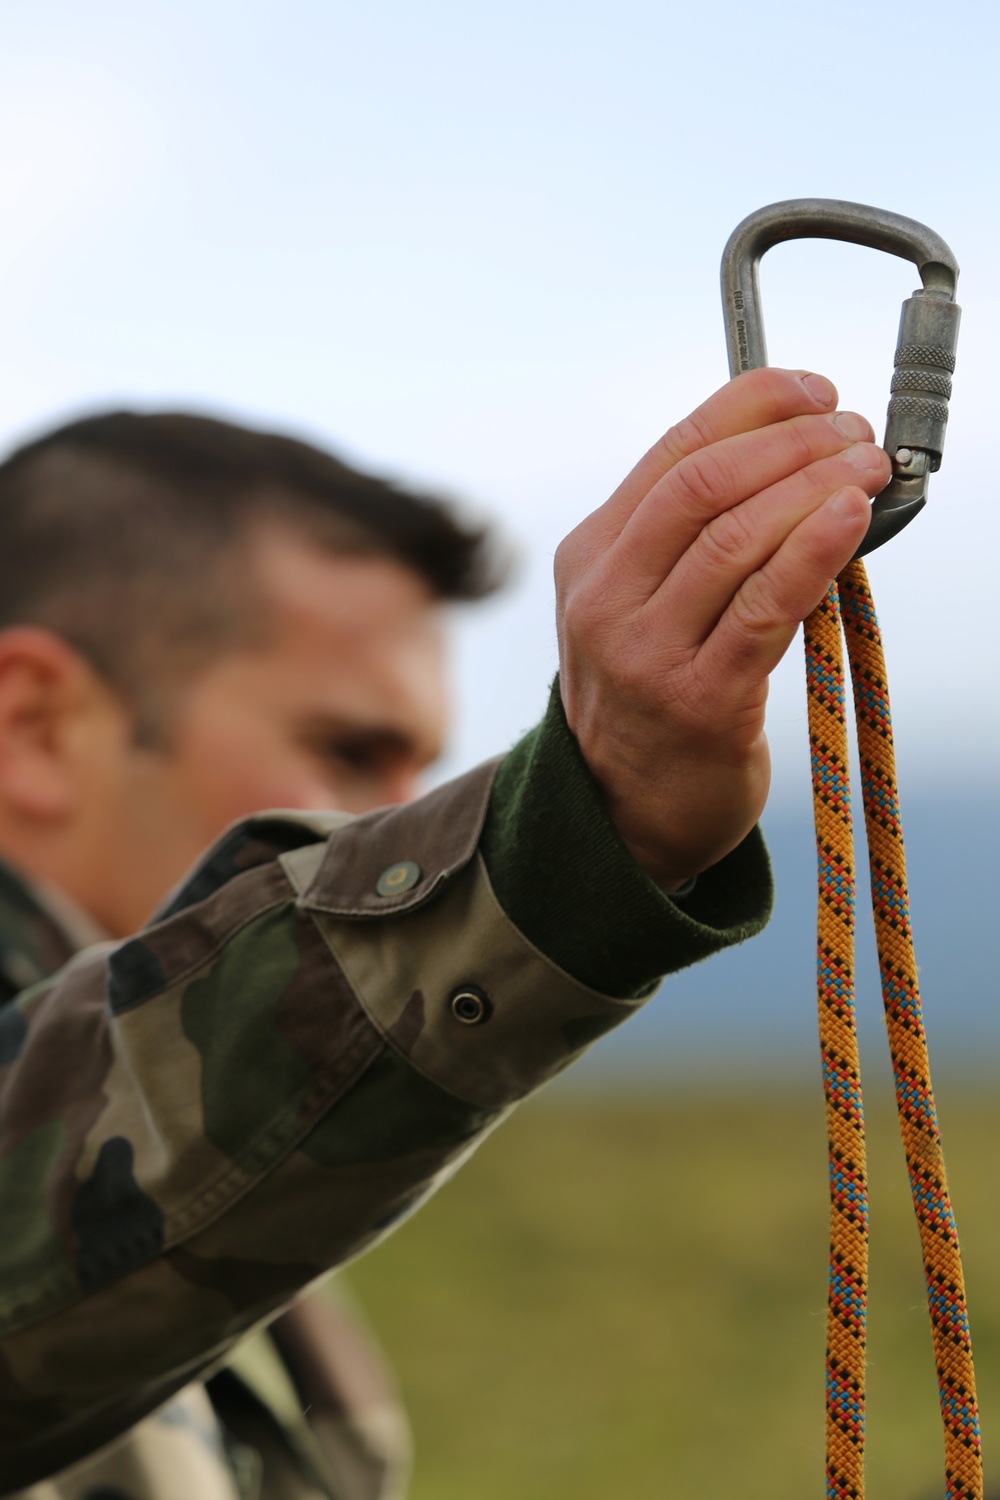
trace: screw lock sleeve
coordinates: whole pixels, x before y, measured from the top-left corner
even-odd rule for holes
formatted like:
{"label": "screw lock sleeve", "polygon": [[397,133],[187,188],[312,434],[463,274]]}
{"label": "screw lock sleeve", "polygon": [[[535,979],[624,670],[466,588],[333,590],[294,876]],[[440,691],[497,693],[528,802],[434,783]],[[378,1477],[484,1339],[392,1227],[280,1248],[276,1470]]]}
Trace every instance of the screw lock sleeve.
{"label": "screw lock sleeve", "polygon": [[884,446],[892,459],[900,448],[925,451],[930,455],[930,469],[935,472],[940,466],[945,434],[961,312],[959,306],[939,291],[920,290],[903,303],[901,315]]}

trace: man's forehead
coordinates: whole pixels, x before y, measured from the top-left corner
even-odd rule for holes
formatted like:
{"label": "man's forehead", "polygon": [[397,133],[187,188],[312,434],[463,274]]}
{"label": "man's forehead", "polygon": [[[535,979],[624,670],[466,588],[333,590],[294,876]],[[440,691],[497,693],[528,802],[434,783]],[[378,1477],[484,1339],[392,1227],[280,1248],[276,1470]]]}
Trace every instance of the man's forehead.
{"label": "man's forehead", "polygon": [[339,725],[439,739],[445,713],[443,667],[445,609],[414,570],[384,556],[333,553],[275,528],[267,528],[258,536],[252,563],[266,637],[263,652],[277,671],[289,672],[288,692],[310,702],[313,716]]}
{"label": "man's forehead", "polygon": [[265,523],[256,528],[250,547],[249,565],[264,608],[279,610],[294,619],[308,612],[320,612],[325,620],[365,639],[381,629],[387,632],[404,619],[424,618],[427,629],[439,628],[443,609],[428,583],[413,569],[385,553],[333,550],[277,524]]}

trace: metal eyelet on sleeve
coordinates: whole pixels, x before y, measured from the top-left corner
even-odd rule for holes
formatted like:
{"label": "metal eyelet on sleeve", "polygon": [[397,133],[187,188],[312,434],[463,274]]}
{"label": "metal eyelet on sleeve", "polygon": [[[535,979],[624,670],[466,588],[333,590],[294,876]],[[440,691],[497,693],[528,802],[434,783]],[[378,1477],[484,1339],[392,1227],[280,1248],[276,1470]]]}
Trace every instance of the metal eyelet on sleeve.
{"label": "metal eyelet on sleeve", "polygon": [[478,1025],[489,1019],[493,1009],[492,1003],[485,991],[474,985],[464,985],[454,991],[449,1000],[449,1007],[454,1018],[462,1024],[470,1026]]}

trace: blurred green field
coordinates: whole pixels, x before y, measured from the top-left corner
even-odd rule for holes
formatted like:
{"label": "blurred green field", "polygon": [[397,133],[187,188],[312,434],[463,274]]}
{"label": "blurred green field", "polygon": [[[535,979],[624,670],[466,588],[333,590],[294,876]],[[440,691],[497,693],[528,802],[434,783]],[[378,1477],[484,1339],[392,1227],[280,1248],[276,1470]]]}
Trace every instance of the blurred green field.
{"label": "blurred green field", "polygon": [[[412,1500],[692,1500],[802,1500],[823,1495],[822,1381],[826,1228],[824,1145],[821,1106],[815,1096],[762,1090],[765,1100],[706,1092],[662,1099],[557,1094],[530,1104],[497,1132],[436,1200],[349,1273],[396,1366],[417,1431],[417,1467]],[[893,1116],[868,1108],[873,1208],[869,1392],[869,1494],[875,1500],[919,1500],[942,1493],[941,1445],[918,1252]],[[1000,1409],[1000,1207],[996,1187],[1000,1100],[946,1091],[942,1121],[970,1291],[987,1463]]]}

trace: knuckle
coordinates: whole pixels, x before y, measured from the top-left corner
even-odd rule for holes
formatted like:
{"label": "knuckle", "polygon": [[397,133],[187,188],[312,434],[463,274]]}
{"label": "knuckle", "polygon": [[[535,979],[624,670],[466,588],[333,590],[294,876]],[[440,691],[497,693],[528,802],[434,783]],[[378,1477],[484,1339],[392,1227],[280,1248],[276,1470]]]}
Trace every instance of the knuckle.
{"label": "knuckle", "polygon": [[769,367],[765,372],[768,378],[762,387],[762,398],[766,403],[772,421],[784,420],[799,413],[807,413],[811,419],[815,411],[815,406],[805,392],[799,372],[778,367]]}
{"label": "knuckle", "polygon": [[578,582],[586,567],[588,550],[586,538],[581,533],[581,528],[577,527],[561,540],[555,550],[553,561],[553,573],[557,594],[564,594]]}
{"label": "knuckle", "polygon": [[822,441],[825,437],[829,443],[829,425],[823,417],[818,419],[806,418],[791,421],[786,424],[785,437],[789,459],[796,471],[803,469],[816,460],[823,450]]}
{"label": "knuckle", "polygon": [[748,372],[739,377],[753,393],[755,401],[759,406],[766,421],[776,421],[787,415],[791,392],[790,388],[794,378],[788,371],[772,366],[764,366]]}
{"label": "knuckle", "polygon": [[674,470],[675,499],[692,507],[700,517],[714,515],[720,503],[725,501],[732,489],[731,465],[721,456],[718,448],[701,450],[687,456]]}
{"label": "knuckle", "polygon": [[699,409],[682,419],[671,427],[661,440],[664,447],[674,457],[674,461],[707,446],[714,440],[704,413]]}
{"label": "knuckle", "polygon": [[755,539],[740,508],[735,508],[715,517],[703,530],[700,537],[700,544],[707,555],[708,561],[726,565],[744,560],[754,549]]}
{"label": "knuckle", "polygon": [[602,608],[602,591],[594,589],[588,580],[575,579],[561,585],[557,583],[557,602],[563,630],[569,639],[584,640],[601,634]]}
{"label": "knuckle", "polygon": [[784,622],[786,612],[781,609],[774,583],[765,571],[757,571],[748,578],[734,597],[730,607],[733,620],[742,633],[751,638],[757,637],[771,630],[776,624]]}

